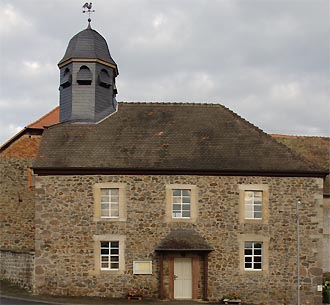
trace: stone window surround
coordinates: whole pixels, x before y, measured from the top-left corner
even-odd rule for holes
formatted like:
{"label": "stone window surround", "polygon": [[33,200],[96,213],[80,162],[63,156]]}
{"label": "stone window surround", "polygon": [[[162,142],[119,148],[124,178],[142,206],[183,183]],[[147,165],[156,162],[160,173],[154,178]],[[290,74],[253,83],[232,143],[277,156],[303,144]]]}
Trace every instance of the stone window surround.
{"label": "stone window surround", "polygon": [[[126,198],[126,184],[122,183],[115,183],[107,182],[105,183],[98,183],[94,184],[93,190],[94,196],[94,216],[93,220],[97,222],[102,221],[126,221],[127,219]],[[115,218],[101,217],[101,189],[103,189],[104,188],[115,188],[119,189],[119,217]]]}
{"label": "stone window surround", "polygon": [[[238,236],[239,250],[239,267],[240,273],[247,274],[268,274],[269,272],[269,245],[270,237],[258,234],[241,234]],[[245,270],[245,257],[244,252],[245,246],[245,242],[261,242],[262,244],[262,270]]]}
{"label": "stone window surround", "polygon": [[[238,184],[239,194],[239,215],[240,223],[262,224],[268,224],[269,216],[269,208],[268,210],[269,202],[269,189],[268,185],[264,184],[240,184],[239,186]],[[246,219],[245,216],[245,191],[262,191],[263,195],[262,200],[262,219]]]}
{"label": "stone window surround", "polygon": [[[89,275],[111,274],[118,275],[124,274],[125,268],[125,246],[126,236],[124,235],[107,234],[103,235],[95,235],[93,236],[94,244],[94,270],[91,271]],[[101,270],[100,260],[101,254],[101,241],[109,241],[107,242],[115,241],[119,241],[119,269],[117,270]]]}
{"label": "stone window surround", "polygon": [[[166,211],[165,222],[196,222],[198,213],[198,208],[197,204],[198,200],[197,187],[196,185],[184,184],[166,184]],[[191,217],[189,218],[173,218],[172,215],[172,192],[174,189],[191,190]]]}

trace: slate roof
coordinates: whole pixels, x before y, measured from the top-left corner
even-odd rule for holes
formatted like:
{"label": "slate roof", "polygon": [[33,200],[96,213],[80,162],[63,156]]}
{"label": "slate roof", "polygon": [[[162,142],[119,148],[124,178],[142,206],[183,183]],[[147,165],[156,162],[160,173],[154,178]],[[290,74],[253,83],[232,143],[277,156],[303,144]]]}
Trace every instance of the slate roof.
{"label": "slate roof", "polygon": [[60,65],[66,61],[73,58],[88,59],[99,59],[111,64],[117,66],[115,62],[112,58],[110,54],[106,40],[96,31],[90,28],[88,28],[76,34],[70,41],[67,48],[64,57],[60,61],[58,65]]}
{"label": "slate roof", "polygon": [[155,249],[157,251],[204,251],[209,252],[214,250],[206,241],[204,238],[199,235],[196,231],[192,230],[188,230],[178,229],[179,230],[174,230],[169,233],[160,243]]}
{"label": "slate roof", "polygon": [[216,104],[154,103],[119,103],[119,111],[98,124],[75,124],[65,123],[53,126],[45,130],[37,158],[34,164],[35,171],[60,171],[83,172],[88,170],[100,173],[108,171],[113,172],[137,172],[137,171],[202,173],[246,174],[257,173],[267,175],[308,175],[325,176],[325,171],[304,161],[285,146],[279,143],[263,132],[222,105]]}

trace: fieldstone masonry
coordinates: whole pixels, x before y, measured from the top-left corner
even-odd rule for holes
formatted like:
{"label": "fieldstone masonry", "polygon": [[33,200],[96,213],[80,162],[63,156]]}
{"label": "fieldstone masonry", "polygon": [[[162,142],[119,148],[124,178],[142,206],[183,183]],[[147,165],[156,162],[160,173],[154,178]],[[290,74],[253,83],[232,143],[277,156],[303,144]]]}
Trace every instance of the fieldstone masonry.
{"label": "fieldstone masonry", "polygon": [[[300,222],[302,304],[321,304],[321,293],[316,290],[322,281],[322,178],[310,178],[209,176],[125,175],[116,176],[86,175],[76,176],[39,176],[36,180],[36,210],[35,271],[34,292],[52,294],[124,297],[130,288],[139,288],[146,297],[159,297],[159,258],[154,249],[171,230],[179,228],[195,229],[215,250],[209,254],[209,280],[208,295],[210,300],[218,300],[226,293],[235,290],[241,294],[244,301],[259,304],[292,304],[296,303],[297,276],[296,198],[301,197]],[[119,183],[126,183],[126,199],[127,221],[97,221],[93,219],[94,211],[93,184],[106,182]],[[166,222],[166,188],[167,184],[191,184],[197,186],[198,198],[198,216],[196,223],[180,222]],[[124,274],[95,273],[93,236],[106,234],[125,235],[125,269]],[[269,188],[269,224],[244,224],[239,221],[239,184],[267,184]],[[269,261],[268,272],[254,272],[240,271],[239,250],[239,238],[245,234],[256,234],[269,239]],[[153,261],[153,275],[133,275],[133,260],[149,260]],[[169,261],[165,256],[164,265],[164,277],[165,295],[169,297]],[[198,280],[198,298],[202,298],[203,280],[202,275],[203,261],[199,260],[199,268],[201,275]]]}

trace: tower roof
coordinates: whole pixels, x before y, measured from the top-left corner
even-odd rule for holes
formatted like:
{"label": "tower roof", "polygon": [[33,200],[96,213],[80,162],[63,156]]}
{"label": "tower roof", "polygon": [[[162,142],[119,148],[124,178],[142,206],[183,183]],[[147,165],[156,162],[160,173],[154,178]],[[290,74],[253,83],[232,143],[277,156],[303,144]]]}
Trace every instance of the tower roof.
{"label": "tower roof", "polygon": [[117,71],[117,66],[115,62],[112,58],[110,54],[106,40],[96,31],[89,26],[88,28],[76,34],[70,41],[67,48],[64,57],[60,61],[58,65],[60,66],[67,61],[71,59],[93,59],[100,60],[109,64],[114,65]]}

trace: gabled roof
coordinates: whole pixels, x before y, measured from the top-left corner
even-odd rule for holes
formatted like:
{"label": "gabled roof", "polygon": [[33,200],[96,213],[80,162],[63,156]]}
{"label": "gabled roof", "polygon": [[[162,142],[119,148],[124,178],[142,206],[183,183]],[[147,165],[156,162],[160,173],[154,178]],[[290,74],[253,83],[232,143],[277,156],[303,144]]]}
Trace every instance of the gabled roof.
{"label": "gabled roof", "polygon": [[324,175],[324,171],[301,159],[285,146],[279,143],[263,132],[222,105],[216,104],[158,103],[120,103],[118,112],[114,114],[99,124],[71,124],[67,123],[56,125],[45,130],[37,158],[34,164],[35,172],[93,172],[97,173],[108,172],[167,172],[223,174],[300,175]]}
{"label": "gabled roof", "polygon": [[56,107],[48,113],[43,116],[34,122],[30,124],[25,127],[6,142],[0,147],[0,153],[10,146],[10,145],[16,141],[24,135],[29,132],[34,134],[35,135],[41,135],[43,131],[45,126],[50,126],[59,123],[59,107]]}

